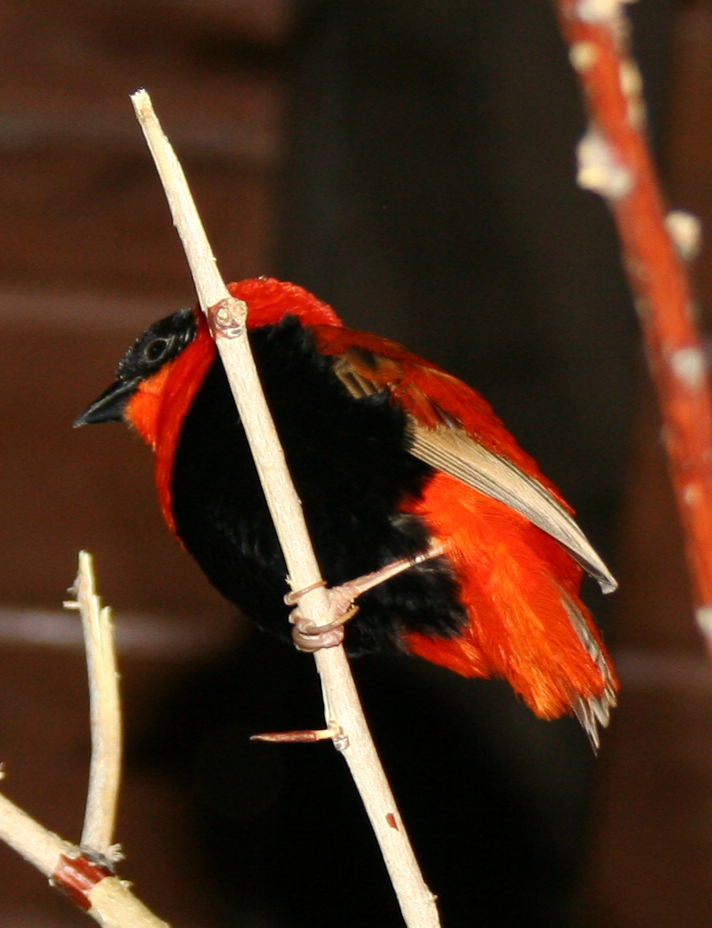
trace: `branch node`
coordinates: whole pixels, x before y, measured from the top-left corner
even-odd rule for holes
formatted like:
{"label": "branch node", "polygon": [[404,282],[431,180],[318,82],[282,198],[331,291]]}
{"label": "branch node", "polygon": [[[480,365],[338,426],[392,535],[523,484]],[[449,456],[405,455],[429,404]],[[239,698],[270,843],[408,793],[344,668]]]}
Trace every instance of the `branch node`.
{"label": "branch node", "polygon": [[208,308],[207,313],[208,324],[214,337],[234,338],[239,337],[243,334],[245,329],[248,309],[245,302],[234,297],[228,297]]}
{"label": "branch node", "polygon": [[583,21],[591,24],[606,25],[616,21],[620,14],[620,10],[621,4],[626,0],[580,0],[576,10],[578,17]]}
{"label": "branch node", "polygon": [[631,191],[634,181],[632,173],[617,157],[613,147],[598,128],[590,127],[577,146],[578,166],[577,180],[580,187],[591,190],[611,201],[620,200]]}
{"label": "branch node", "polygon": [[592,42],[582,41],[578,41],[571,46],[569,50],[569,59],[572,66],[577,72],[582,73],[591,68],[596,61],[598,56],[598,51],[596,47]]}
{"label": "branch node", "polygon": [[350,746],[349,738],[345,731],[339,726],[334,726],[334,733],[332,739],[334,747],[339,753],[346,751]]}
{"label": "branch node", "polygon": [[50,879],[50,883],[62,891],[80,908],[87,912],[91,907],[89,893],[100,881],[113,874],[113,870],[109,867],[97,863],[86,855],[77,851],[77,857],[62,854]]}
{"label": "branch node", "polygon": [[79,844],[79,849],[83,855],[100,866],[105,867],[113,872],[115,871],[115,865],[125,858],[121,844],[117,843],[109,846],[105,851],[98,851],[93,848],[83,844]]}
{"label": "branch node", "polygon": [[709,640],[712,636],[712,606],[701,605],[695,610],[695,617],[697,624],[705,639]]}
{"label": "branch node", "polygon": [[707,370],[707,359],[704,351],[696,345],[679,348],[672,354],[669,360],[673,372],[688,389],[698,389],[704,384]]}
{"label": "branch node", "polygon": [[701,247],[702,227],[700,219],[695,215],[684,210],[671,210],[665,218],[665,226],[678,254],[682,260],[688,263],[694,260],[698,255]]}

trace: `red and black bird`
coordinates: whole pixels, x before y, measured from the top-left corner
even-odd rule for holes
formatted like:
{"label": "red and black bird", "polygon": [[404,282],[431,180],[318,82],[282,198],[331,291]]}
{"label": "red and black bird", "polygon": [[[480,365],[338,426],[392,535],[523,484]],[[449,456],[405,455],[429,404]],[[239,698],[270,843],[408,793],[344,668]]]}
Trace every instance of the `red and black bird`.
{"label": "red and black bird", "polygon": [[[618,685],[596,627],[578,594],[584,569],[608,592],[616,583],[571,516],[572,511],[475,390],[389,340],[346,328],[331,308],[298,286],[262,277],[229,285],[232,294],[247,303],[250,343],[325,579],[333,587],[438,545],[443,555],[425,560],[363,594],[345,636],[350,655],[385,649],[407,651],[468,677],[504,677],[539,717],[551,719],[572,711],[597,745],[597,724],[606,725]],[[243,429],[213,340],[200,310],[184,309],[152,325],[120,361],[115,382],[79,417],[75,425],[124,420],[155,450],[158,495],[165,520],[217,589],[262,628],[288,641],[287,571]]]}

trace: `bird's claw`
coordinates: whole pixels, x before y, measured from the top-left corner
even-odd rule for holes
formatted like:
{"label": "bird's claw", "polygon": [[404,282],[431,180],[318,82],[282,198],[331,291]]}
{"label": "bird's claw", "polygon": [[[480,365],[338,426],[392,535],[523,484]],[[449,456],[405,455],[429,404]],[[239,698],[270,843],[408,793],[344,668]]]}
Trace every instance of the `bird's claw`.
{"label": "bird's claw", "polygon": [[289,619],[294,626],[292,633],[293,642],[298,650],[311,653],[326,648],[334,647],[343,643],[344,635],[344,625],[359,611],[355,601],[359,596],[376,586],[423,561],[443,555],[444,549],[437,543],[433,542],[425,552],[414,557],[400,559],[370,573],[336,587],[326,589],[330,599],[331,613],[336,615],[335,620],[318,627],[300,613],[298,603],[302,596],[327,584],[324,580],[319,580],[304,589],[289,592],[283,599],[287,605],[296,606],[291,613]]}
{"label": "bird's claw", "polygon": [[358,606],[351,600],[347,603],[345,608],[340,596],[340,588],[328,591],[333,604],[337,610],[341,609],[342,614],[332,621],[324,625],[318,626],[301,614],[298,608],[294,609],[290,615],[290,621],[294,626],[292,633],[293,642],[298,650],[310,653],[326,648],[335,647],[343,643],[344,635],[344,626],[358,611]]}

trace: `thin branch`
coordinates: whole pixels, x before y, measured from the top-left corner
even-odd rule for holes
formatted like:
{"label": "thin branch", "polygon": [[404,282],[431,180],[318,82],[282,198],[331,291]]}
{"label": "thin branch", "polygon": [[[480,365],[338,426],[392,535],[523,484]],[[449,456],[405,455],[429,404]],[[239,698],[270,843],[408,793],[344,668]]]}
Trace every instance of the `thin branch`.
{"label": "thin branch", "polygon": [[118,675],[113,629],[110,608],[101,606],[101,600],[96,594],[92,557],[82,550],[79,555],[79,570],[73,589],[77,600],[64,602],[65,608],[79,609],[84,633],[89,683],[92,751],[87,802],[81,845],[88,851],[102,856],[110,862],[121,858],[120,850],[112,844],[115,825],[121,774],[122,733]]}
{"label": "thin branch", "polygon": [[[316,584],[322,579],[302,512],[261,387],[247,339],[245,304],[229,296],[217,270],[214,258],[178,161],[159,125],[147,93],[139,90],[131,99],[153,156],[195,281],[201,307],[208,317],[255,461],[288,568],[290,585],[293,591],[311,589],[298,600],[301,613],[316,625],[325,625],[333,618],[328,591]],[[367,726],[343,647],[338,646],[316,652],[315,658],[322,685],[327,727],[338,733],[333,742],[346,759],[379,843],[408,928],[437,928],[439,921],[434,898],[423,880]]]}
{"label": "thin branch", "polygon": [[[169,928],[168,924],[153,914],[130,891],[128,885],[116,877],[108,863],[118,855],[110,845],[115,815],[120,759],[120,717],[109,610],[101,608],[99,599],[95,594],[91,557],[82,551],[79,562],[79,572],[75,586],[78,601],[64,604],[80,610],[85,627],[92,702],[92,737],[93,747],[89,797],[83,840],[91,847],[81,848],[69,843],[45,828],[0,792],[0,838],[43,873],[79,907],[105,928]],[[102,801],[106,803],[106,811],[97,807]]]}
{"label": "thin branch", "polygon": [[77,852],[77,848],[43,827],[4,795],[0,792],[0,838],[25,859],[48,877],[52,876],[62,855],[70,855]]}
{"label": "thin branch", "polygon": [[[301,504],[292,483],[281,446],[262,390],[246,336],[247,305],[231,296],[217,269],[216,261],[204,230],[182,168],[154,113],[149,95],[141,89],[131,99],[165,190],[172,216],[185,250],[201,307],[212,324],[214,318],[221,334],[216,341],[263,484],[265,495],[283,547],[293,589],[305,589],[321,578],[302,513]],[[329,614],[329,598],[322,587],[304,597],[303,610],[324,625]]]}
{"label": "thin branch", "polygon": [[695,315],[682,257],[695,256],[695,224],[684,220],[678,212],[667,215],[645,134],[645,111],[640,74],[627,46],[629,25],[620,0],[557,0],[562,33],[569,44],[569,56],[583,87],[590,115],[590,127],[579,148],[579,184],[604,195],[612,211],[622,243],[625,269],[635,301],[645,341],[650,372],[657,391],[672,482],[685,535],[686,555],[695,593],[697,621],[712,657],[712,412],[706,354],[694,321]]}
{"label": "thin branch", "polygon": [[[83,855],[79,848],[65,841],[39,824],[0,792],[0,838],[66,893],[80,907],[106,928],[168,928],[167,924],[155,916],[109,871]],[[107,881],[113,885],[98,888]]]}
{"label": "thin branch", "polygon": [[131,892],[128,885],[82,853],[79,848],[65,841],[39,824],[0,792],[0,838],[67,894],[76,904],[104,928],[171,928],[168,924],[153,914]]}
{"label": "thin branch", "polygon": [[[144,90],[138,90],[131,97],[135,112],[161,179],[165,178],[164,188],[172,216],[187,255],[191,255],[189,262],[199,300],[204,312],[221,301],[231,298],[226,286],[218,271],[215,257],[209,243],[182,168],[155,115],[149,94]],[[242,304],[244,315],[246,319],[246,305]]]}

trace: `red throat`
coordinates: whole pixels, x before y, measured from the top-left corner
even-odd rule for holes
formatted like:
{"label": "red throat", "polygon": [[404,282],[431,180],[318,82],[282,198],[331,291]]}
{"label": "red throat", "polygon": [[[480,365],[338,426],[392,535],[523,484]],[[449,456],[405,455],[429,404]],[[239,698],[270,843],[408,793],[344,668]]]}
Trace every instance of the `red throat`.
{"label": "red throat", "polygon": [[[166,522],[175,535],[176,528],[172,510],[171,479],[173,464],[182,424],[216,354],[215,344],[209,332],[203,313],[196,309],[195,314],[198,331],[196,337],[175,360],[168,362],[155,374],[142,382],[126,407],[125,416],[155,453],[155,476],[161,509]],[[230,293],[248,304],[248,325],[250,329],[278,323],[285,315],[294,314],[305,324],[340,326],[340,320],[330,307],[299,286],[269,278],[256,278],[229,284]]]}
{"label": "red throat", "polygon": [[175,360],[167,363],[154,375],[142,382],[126,408],[126,417],[155,453],[155,477],[162,514],[171,531],[175,534],[176,528],[172,512],[171,479],[174,458],[183,421],[216,354],[216,349],[202,312],[195,310],[198,331],[196,337]]}

